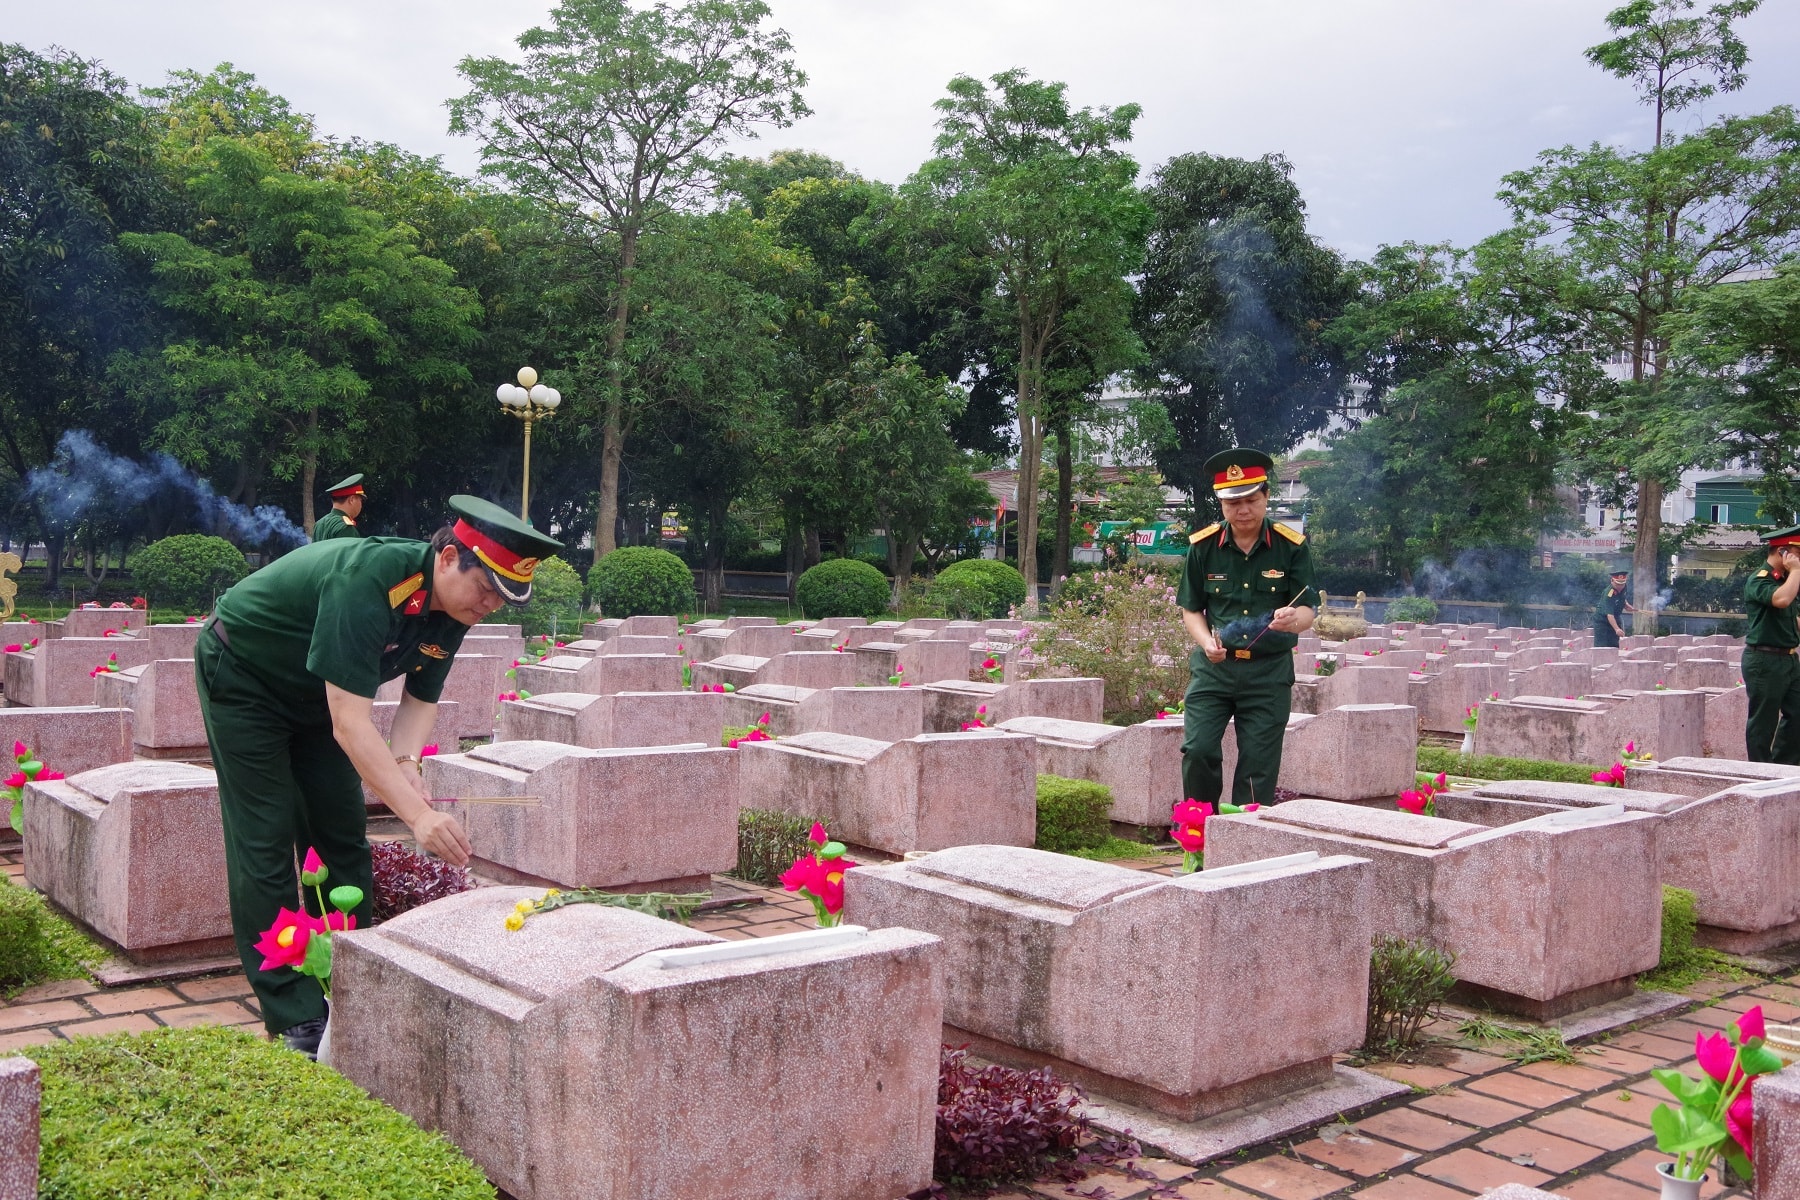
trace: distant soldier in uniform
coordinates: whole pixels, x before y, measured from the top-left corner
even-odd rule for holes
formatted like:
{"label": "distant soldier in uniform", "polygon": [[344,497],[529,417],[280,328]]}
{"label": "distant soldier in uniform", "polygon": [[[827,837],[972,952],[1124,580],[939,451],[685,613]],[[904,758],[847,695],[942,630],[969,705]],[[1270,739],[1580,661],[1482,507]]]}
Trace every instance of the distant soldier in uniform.
{"label": "distant soldier in uniform", "polygon": [[318,542],[336,538],[352,538],[364,536],[357,523],[364,505],[365,492],[362,486],[363,474],[359,473],[346,478],[328,490],[333,508],[315,522],[312,540]]}
{"label": "distant soldier in uniform", "polygon": [[1312,627],[1316,607],[1298,603],[1304,595],[1316,603],[1311,558],[1303,533],[1267,519],[1271,457],[1256,450],[1239,448],[1216,454],[1205,464],[1225,519],[1191,534],[1177,597],[1186,631],[1198,648],[1190,654],[1191,681],[1186,692],[1182,774],[1185,797],[1215,804],[1222,794],[1222,738],[1226,724],[1235,718],[1237,757],[1232,803],[1273,803],[1294,681],[1293,654],[1299,635]]}
{"label": "distant soldier in uniform", "polygon": [[1603,595],[1595,611],[1593,627],[1593,644],[1597,647],[1620,647],[1620,637],[1625,633],[1619,621],[1622,615],[1636,611],[1626,600],[1629,573],[1625,571],[1614,571],[1611,575],[1609,588]]}
{"label": "distant soldier in uniform", "polygon": [[1747,620],[1746,645],[1741,667],[1747,694],[1746,757],[1751,761],[1800,766],[1800,631],[1797,627],[1796,595],[1800,592],[1800,525],[1763,535],[1767,546],[1766,565],[1747,580],[1745,591]]}
{"label": "distant soldier in uniform", "polygon": [[[373,897],[371,856],[366,827],[364,784],[409,826],[420,847],[459,866],[467,863],[471,848],[462,826],[448,814],[432,808],[422,777],[421,752],[432,734],[440,692],[468,627],[506,606],[527,603],[537,562],[562,548],[491,502],[459,495],[449,501],[458,519],[427,542],[387,537],[334,539],[299,548],[248,576],[223,595],[196,648],[196,672],[201,709],[218,779],[234,937],[268,1030],[302,1053],[316,1052],[326,1008],[319,982],[285,967],[263,972],[255,941],[299,895],[295,859],[316,847],[334,883],[355,885],[365,897],[356,915],[359,927],[369,924]],[[373,701],[380,683],[402,676],[406,684],[386,740],[373,721]]]}

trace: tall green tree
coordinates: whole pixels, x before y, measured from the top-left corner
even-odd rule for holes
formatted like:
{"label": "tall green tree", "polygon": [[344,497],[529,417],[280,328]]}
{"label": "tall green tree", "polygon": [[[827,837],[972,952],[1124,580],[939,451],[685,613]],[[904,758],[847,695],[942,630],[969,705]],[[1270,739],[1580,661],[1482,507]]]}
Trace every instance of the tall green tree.
{"label": "tall green tree", "polygon": [[[1800,236],[1800,123],[1785,105],[1759,115],[1722,117],[1682,133],[1669,129],[1669,117],[1744,83],[1747,53],[1731,24],[1755,9],[1755,0],[1716,4],[1693,18],[1694,0],[1639,0],[1610,12],[1607,23],[1617,36],[1589,50],[1590,61],[1629,81],[1656,116],[1651,146],[1636,152],[1598,144],[1545,151],[1535,167],[1507,176],[1499,196],[1512,212],[1513,226],[1477,247],[1479,268],[1512,296],[1523,314],[1543,331],[1544,351],[1576,360],[1618,354],[1624,380],[1599,383],[1568,401],[1591,415],[1575,439],[1585,474],[1634,499],[1636,534],[1633,581],[1637,631],[1649,630],[1659,580],[1664,493],[1684,469],[1718,455],[1685,389],[1672,387],[1669,316],[1745,268],[1774,263]],[[1572,364],[1565,377],[1581,377]]]}
{"label": "tall green tree", "polygon": [[109,357],[155,335],[149,304],[119,246],[120,234],[167,228],[177,218],[174,188],[156,161],[157,131],[150,112],[128,97],[124,82],[93,63],[62,51],[40,56],[15,45],[0,44],[0,459],[15,483],[48,460],[65,429],[93,426],[127,447],[142,433],[132,414],[114,403],[105,370]]}
{"label": "tall green tree", "polygon": [[[936,106],[941,115],[934,155],[906,186],[911,195],[952,231],[952,240],[988,262],[998,282],[986,305],[990,328],[1012,330],[1019,470],[1018,499],[1020,566],[1028,581],[1036,581],[1040,486],[1046,439],[1053,418],[1050,367],[1077,339],[1098,358],[1106,347],[1130,346],[1128,276],[1138,267],[1149,214],[1135,187],[1137,163],[1122,149],[1141,110],[1138,105],[1072,110],[1062,83],[1035,81],[1016,68],[985,81],[959,75]],[[1116,366],[1097,362],[1092,367],[1105,374],[1130,362],[1122,354]],[[1094,319],[1074,321],[1078,307]],[[1035,587],[1027,605],[1035,608]]]}
{"label": "tall green tree", "polygon": [[235,460],[252,474],[298,481],[303,525],[310,532],[321,457],[347,458],[350,441],[368,431],[369,403],[376,384],[417,394],[447,391],[469,382],[462,356],[479,310],[474,297],[454,283],[450,267],[419,252],[411,229],[354,204],[344,184],[283,169],[266,150],[243,138],[214,135],[188,165],[187,192],[199,219],[194,233],[124,234],[120,242],[151,272],[156,298],[178,319],[179,335],[161,348],[118,360],[114,372],[140,395],[169,397],[175,410],[159,422],[154,440],[189,465],[204,470]]}
{"label": "tall green tree", "polygon": [[1753,487],[1762,500],[1763,515],[1779,526],[1800,522],[1800,259],[1785,261],[1772,278],[1746,280],[1707,290],[1668,322],[1679,384],[1707,419],[1709,436],[1728,456],[1752,459],[1761,470],[1761,479]]}
{"label": "tall green tree", "polygon": [[595,235],[615,242],[609,324],[605,336],[606,388],[598,406],[601,443],[594,545],[599,556],[614,548],[627,401],[622,354],[633,309],[633,290],[641,243],[673,214],[701,203],[710,187],[713,163],[708,154],[730,139],[754,134],[759,125],[786,126],[809,112],[799,94],[806,78],[793,63],[786,33],[762,28],[769,11],[763,0],[698,0],[634,9],[623,0],[563,0],[552,12],[549,26],[530,28],[517,40],[524,62],[468,57],[458,67],[470,90],[449,102],[452,131],[482,138],[483,173],[505,179],[525,194],[586,221]]}
{"label": "tall green tree", "polygon": [[1149,355],[1142,382],[1167,408],[1179,442],[1157,460],[1167,478],[1196,500],[1211,493],[1203,464],[1219,449],[1246,444],[1280,452],[1305,433],[1321,427],[1338,406],[1347,386],[1350,365],[1342,346],[1321,335],[1355,294],[1355,281],[1336,254],[1307,233],[1304,206],[1289,163],[1278,154],[1251,160],[1189,153],[1172,159],[1157,172],[1145,194],[1155,214],[1138,293],[1136,323]]}

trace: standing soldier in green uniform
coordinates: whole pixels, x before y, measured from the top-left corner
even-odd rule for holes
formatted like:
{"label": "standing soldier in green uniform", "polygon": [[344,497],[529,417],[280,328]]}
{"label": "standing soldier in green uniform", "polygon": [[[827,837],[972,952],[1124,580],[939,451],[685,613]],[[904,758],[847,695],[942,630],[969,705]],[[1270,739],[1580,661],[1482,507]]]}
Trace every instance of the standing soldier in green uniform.
{"label": "standing soldier in green uniform", "polygon": [[1604,594],[1595,611],[1593,627],[1593,646],[1618,648],[1623,631],[1620,619],[1624,614],[1636,611],[1626,600],[1626,594],[1629,571],[1615,571],[1611,573],[1609,589]]}
{"label": "standing soldier in green uniform", "polygon": [[1765,566],[1747,579],[1745,591],[1747,619],[1746,646],[1741,668],[1747,692],[1748,710],[1746,733],[1748,760],[1800,766],[1800,633],[1796,597],[1800,590],[1800,525],[1763,535],[1768,548]]}
{"label": "standing soldier in green uniform", "polygon": [[1222,793],[1222,739],[1226,723],[1234,718],[1238,753],[1231,801],[1237,805],[1273,802],[1294,680],[1292,650],[1313,621],[1314,607],[1297,603],[1313,586],[1312,562],[1303,534],[1267,519],[1271,457],[1258,451],[1240,448],[1217,453],[1205,464],[1226,520],[1192,533],[1177,596],[1185,629],[1198,648],[1190,654],[1191,681],[1186,692],[1182,774],[1185,797],[1216,804]]}
{"label": "standing soldier in green uniform", "polygon": [[352,538],[364,536],[356,524],[364,506],[365,492],[362,486],[363,474],[359,473],[348,477],[327,490],[332,502],[332,509],[315,522],[312,537],[313,543],[336,538]]}
{"label": "standing soldier in green uniform", "polygon": [[[219,784],[234,937],[269,1031],[305,1053],[315,1052],[324,1023],[325,1001],[318,982],[285,967],[263,972],[256,938],[300,895],[295,863],[308,847],[316,848],[334,881],[357,886],[365,896],[355,918],[366,927],[373,899],[371,854],[366,832],[364,784],[410,827],[420,847],[457,865],[466,864],[471,850],[464,829],[448,814],[430,808],[420,758],[435,723],[437,700],[467,628],[507,605],[528,602],[538,560],[562,548],[498,506],[471,496],[454,496],[449,505],[459,518],[426,543],[402,538],[341,538],[301,547],[245,578],[221,597],[195,651],[200,704]],[[404,676],[405,688],[386,741],[373,722],[373,700],[381,682]]]}

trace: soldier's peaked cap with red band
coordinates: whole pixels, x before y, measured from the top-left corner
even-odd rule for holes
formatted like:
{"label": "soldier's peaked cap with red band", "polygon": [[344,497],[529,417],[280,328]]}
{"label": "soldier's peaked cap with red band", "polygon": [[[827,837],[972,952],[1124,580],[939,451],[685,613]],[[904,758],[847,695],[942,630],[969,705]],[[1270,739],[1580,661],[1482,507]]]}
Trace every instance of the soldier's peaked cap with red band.
{"label": "soldier's peaked cap with red band", "polygon": [[326,490],[328,495],[334,499],[344,499],[351,496],[366,494],[362,485],[363,473],[357,473],[346,478]]}
{"label": "soldier's peaked cap with red band", "polygon": [[1219,499],[1229,499],[1247,496],[1268,486],[1274,464],[1270,456],[1260,451],[1248,448],[1234,448],[1217,453],[1207,460],[1203,471],[1211,477],[1213,490]]}
{"label": "soldier's peaked cap with red band", "polygon": [[488,501],[468,495],[454,495],[448,505],[458,518],[453,527],[453,537],[479,559],[496,589],[510,605],[523,605],[530,600],[534,572],[542,559],[559,553],[564,547],[561,543],[540,533],[511,513]]}
{"label": "soldier's peaked cap with red band", "polygon": [[1800,546],[1800,524],[1788,528],[1776,530],[1762,535],[1762,539],[1770,548],[1785,546]]}

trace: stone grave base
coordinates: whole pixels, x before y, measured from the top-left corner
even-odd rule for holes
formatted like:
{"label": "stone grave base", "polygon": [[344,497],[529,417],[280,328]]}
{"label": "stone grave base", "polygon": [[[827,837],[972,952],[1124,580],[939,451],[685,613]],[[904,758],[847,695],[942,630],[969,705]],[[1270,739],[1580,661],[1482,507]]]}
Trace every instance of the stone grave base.
{"label": "stone grave base", "polygon": [[1174,1121],[1190,1123],[1272,1101],[1331,1081],[1334,1061],[1328,1057],[1274,1071],[1219,1090],[1192,1095],[1174,1095],[1136,1081],[1124,1079],[1044,1053],[1003,1043],[946,1023],[943,1035],[945,1045],[967,1047],[973,1057],[1025,1070],[1049,1067],[1054,1074],[1093,1092]]}
{"label": "stone grave base", "polygon": [[1538,1000],[1459,980],[1450,993],[1452,998],[1489,1010],[1523,1016],[1538,1021],[1546,1022],[1630,996],[1635,992],[1635,975],[1588,986],[1548,1000]]}
{"label": "stone grave base", "polygon": [[[737,905],[759,905],[766,902],[766,896],[751,885],[721,876],[700,874],[656,881],[611,885],[601,889],[608,892],[630,894],[654,892],[683,893],[709,892],[711,897],[697,907],[696,912],[708,912]],[[555,881],[511,868],[477,856],[471,858],[469,868],[475,873],[477,886],[493,885],[539,887],[547,889],[566,887]]]}
{"label": "stone grave base", "polygon": [[1085,1104],[1082,1110],[1099,1128],[1135,1139],[1177,1161],[1197,1166],[1245,1148],[1339,1119],[1340,1115],[1352,1120],[1364,1110],[1412,1090],[1409,1086],[1357,1069],[1339,1065],[1332,1068],[1328,1079],[1304,1090],[1194,1122],[1180,1122],[1153,1111],[1115,1102]]}
{"label": "stone grave base", "polygon": [[[1695,1003],[1692,997],[1660,991],[1641,991],[1633,989],[1628,995],[1537,1024],[1559,1029],[1567,1042],[1573,1042],[1622,1029],[1640,1022],[1683,1009]],[[1459,1022],[1479,1018],[1492,1018],[1492,1010],[1452,1003],[1442,1006],[1442,1018]],[[1533,1023],[1526,1019],[1521,1024]]]}
{"label": "stone grave base", "polygon": [[1754,955],[1800,943],[1800,919],[1771,929],[1751,932],[1701,924],[1695,928],[1694,942],[1696,946],[1720,950],[1728,954]]}
{"label": "stone grave base", "polygon": [[203,743],[196,746],[155,748],[133,743],[133,758],[141,760],[164,761],[177,761],[202,766],[210,767],[212,762],[210,745]]}

